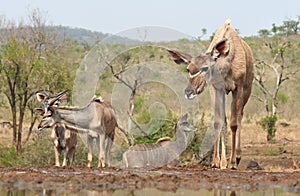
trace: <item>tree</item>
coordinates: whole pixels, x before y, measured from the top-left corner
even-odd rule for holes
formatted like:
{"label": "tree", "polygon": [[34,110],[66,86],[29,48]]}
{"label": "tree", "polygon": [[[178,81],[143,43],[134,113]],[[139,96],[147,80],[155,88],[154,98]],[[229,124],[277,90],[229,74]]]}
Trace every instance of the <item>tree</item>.
{"label": "tree", "polygon": [[274,23],[273,22],[272,27],[270,30],[266,29],[262,29],[258,31],[259,36],[262,37],[267,37],[273,35],[284,35],[288,34],[289,35],[294,34],[298,34],[300,27],[299,28],[300,20],[300,16],[297,16],[299,17],[295,20],[291,20],[283,21],[283,24],[280,26],[279,26]]}
{"label": "tree", "polygon": [[270,31],[266,29],[262,29],[258,31],[259,36],[262,37],[267,37],[271,35]]}
{"label": "tree", "polygon": [[33,10],[29,16],[29,20],[28,24],[23,21],[19,22],[17,25],[12,21],[6,22],[4,19],[1,24],[0,51],[0,84],[1,91],[8,100],[12,115],[13,139],[13,144],[16,148],[19,156],[22,151],[22,134],[24,118],[28,109],[31,111],[31,124],[29,133],[31,133],[36,117],[33,113],[33,107],[37,105],[32,104],[34,94],[43,88],[50,89],[65,87],[66,81],[70,78],[68,72],[66,74],[62,64],[58,64],[59,60],[59,55],[60,46],[58,43],[62,41],[58,35],[45,25],[46,23],[39,10]]}
{"label": "tree", "polygon": [[283,26],[286,30],[288,33],[293,34],[298,34],[298,33],[300,29],[299,25],[300,23],[300,16],[298,16],[297,20],[293,20],[283,21]]}
{"label": "tree", "polygon": [[203,37],[207,34],[207,29],[206,28],[202,28],[201,31],[201,35],[199,35],[197,39],[198,39],[199,42],[202,38]]}
{"label": "tree", "polygon": [[[256,99],[264,104],[264,108],[267,115],[260,121],[260,125],[268,132],[267,140],[269,141],[273,139],[275,135],[276,129],[275,124],[277,120],[278,98],[278,94],[281,89],[283,89],[285,82],[293,77],[299,70],[291,70],[289,66],[286,64],[285,57],[286,49],[292,46],[288,39],[288,35],[284,35],[278,43],[265,42],[265,46],[267,46],[270,51],[272,58],[271,63],[266,60],[262,60],[258,59],[256,65],[256,71],[255,80],[262,94],[263,95],[253,95]],[[274,78],[274,80],[271,79]]]}

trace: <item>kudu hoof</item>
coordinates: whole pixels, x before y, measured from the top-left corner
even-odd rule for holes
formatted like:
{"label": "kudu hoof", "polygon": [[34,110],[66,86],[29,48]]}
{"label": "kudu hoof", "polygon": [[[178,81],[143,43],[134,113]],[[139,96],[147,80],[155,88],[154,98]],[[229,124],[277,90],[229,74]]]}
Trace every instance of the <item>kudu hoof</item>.
{"label": "kudu hoof", "polygon": [[241,160],[241,157],[237,157],[236,160],[236,165],[238,166]]}

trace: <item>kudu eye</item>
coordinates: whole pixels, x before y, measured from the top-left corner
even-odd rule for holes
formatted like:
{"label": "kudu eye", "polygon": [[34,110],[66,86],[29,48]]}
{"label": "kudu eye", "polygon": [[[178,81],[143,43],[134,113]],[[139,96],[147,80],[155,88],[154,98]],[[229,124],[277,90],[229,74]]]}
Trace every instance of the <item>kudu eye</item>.
{"label": "kudu eye", "polygon": [[186,68],[186,70],[189,74],[190,71],[189,68]]}
{"label": "kudu eye", "polygon": [[205,66],[201,68],[200,71],[201,72],[207,72],[208,70],[208,66]]}

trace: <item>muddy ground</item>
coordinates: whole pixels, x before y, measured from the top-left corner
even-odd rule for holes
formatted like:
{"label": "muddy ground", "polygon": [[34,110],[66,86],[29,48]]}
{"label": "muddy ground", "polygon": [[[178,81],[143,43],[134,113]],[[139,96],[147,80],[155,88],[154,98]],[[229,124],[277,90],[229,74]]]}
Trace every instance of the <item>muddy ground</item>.
{"label": "muddy ground", "polygon": [[174,192],[178,189],[187,189],[196,190],[203,189],[210,190],[215,189],[255,191],[268,189],[279,188],[287,192],[296,193],[300,193],[300,170],[295,170],[276,172],[261,170],[254,171],[252,170],[221,170],[208,168],[195,165],[181,167],[165,167],[149,169],[139,169],[131,170],[116,168],[104,168],[68,167],[42,167],[38,168],[32,167],[22,167],[0,168],[0,187],[7,189],[13,189],[25,187],[32,190],[41,188],[49,190],[54,189],[58,189],[67,190],[73,192],[77,192],[83,189],[99,191],[107,190],[128,189],[132,189],[153,188],[165,191],[170,191]]}

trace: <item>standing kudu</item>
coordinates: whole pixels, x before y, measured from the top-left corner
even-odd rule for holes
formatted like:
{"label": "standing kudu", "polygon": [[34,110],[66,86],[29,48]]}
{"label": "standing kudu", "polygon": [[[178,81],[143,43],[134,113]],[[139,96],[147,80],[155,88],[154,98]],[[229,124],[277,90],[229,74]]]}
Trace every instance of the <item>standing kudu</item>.
{"label": "standing kudu", "polygon": [[[56,166],[60,166],[60,162],[59,158],[62,152],[64,152],[63,157],[63,161],[62,166],[70,166],[73,164],[74,158],[77,142],[77,133],[72,132],[68,129],[66,129],[64,125],[60,123],[57,123],[53,128],[51,132],[51,138],[54,145],[55,160],[55,164]],[[46,108],[45,106],[54,99],[50,97],[50,95],[45,91],[44,90],[45,94],[39,93],[36,94],[37,100],[42,104],[43,108],[43,109],[40,113],[42,116],[44,113]],[[60,101],[57,101],[53,103],[53,107],[56,106],[58,107],[60,105]],[[64,98],[62,96],[61,100]]]}
{"label": "standing kudu", "polygon": [[[216,139],[215,140],[212,166],[223,169],[227,166],[225,146],[226,129],[225,104],[225,94],[232,93],[231,114],[230,126],[232,133],[232,148],[231,153],[230,166],[232,169],[236,169],[241,159],[241,140],[240,142],[241,124],[244,108],[251,94],[252,83],[254,76],[253,56],[250,47],[239,37],[237,32],[230,26],[230,20],[227,20],[224,25],[218,29],[206,53],[195,57],[189,56],[191,55],[173,50],[168,50],[173,57],[176,63],[183,63],[187,64],[187,70],[189,74],[189,84],[185,91],[185,98],[192,99],[204,91],[207,83],[211,83],[211,96],[215,114],[213,125],[215,132]],[[224,131],[221,135],[222,150],[221,153],[221,159],[220,161],[219,149],[220,131],[223,127]]]}
{"label": "standing kudu", "polygon": [[57,96],[47,104],[44,110],[38,109],[37,110],[39,113],[41,111],[43,115],[42,119],[38,127],[40,129],[51,127],[59,123],[63,123],[67,129],[76,132],[84,133],[88,134],[88,162],[87,166],[91,168],[92,156],[92,148],[93,150],[92,138],[97,138],[97,145],[99,146],[98,167],[105,167],[105,163],[110,164],[110,150],[114,139],[115,129],[117,127],[117,123],[114,111],[112,107],[109,102],[104,101],[101,99],[93,99],[87,106],[83,108],[67,107],[57,107],[53,105],[56,101],[60,101],[65,95],[66,97],[66,92],[61,93]]}

